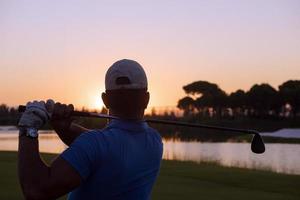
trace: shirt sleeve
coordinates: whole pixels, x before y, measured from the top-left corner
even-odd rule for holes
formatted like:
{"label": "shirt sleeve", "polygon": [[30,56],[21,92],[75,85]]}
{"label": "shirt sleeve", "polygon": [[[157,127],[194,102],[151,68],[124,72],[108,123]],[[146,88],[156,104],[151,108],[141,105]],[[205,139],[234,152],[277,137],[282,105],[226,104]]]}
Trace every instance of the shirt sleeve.
{"label": "shirt sleeve", "polygon": [[75,139],[75,140],[60,156],[65,160],[79,173],[83,180],[87,179],[87,178],[93,171],[93,169],[95,169],[101,158],[101,151],[97,144],[96,138],[96,135],[89,132],[82,134]]}

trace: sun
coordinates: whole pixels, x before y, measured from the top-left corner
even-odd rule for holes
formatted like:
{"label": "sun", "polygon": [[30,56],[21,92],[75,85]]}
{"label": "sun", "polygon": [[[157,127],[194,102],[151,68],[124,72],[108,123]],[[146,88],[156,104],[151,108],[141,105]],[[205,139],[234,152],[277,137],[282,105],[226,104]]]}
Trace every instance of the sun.
{"label": "sun", "polygon": [[101,110],[104,105],[102,100],[100,96],[96,96],[94,97],[93,98],[91,104],[91,108],[94,109]]}

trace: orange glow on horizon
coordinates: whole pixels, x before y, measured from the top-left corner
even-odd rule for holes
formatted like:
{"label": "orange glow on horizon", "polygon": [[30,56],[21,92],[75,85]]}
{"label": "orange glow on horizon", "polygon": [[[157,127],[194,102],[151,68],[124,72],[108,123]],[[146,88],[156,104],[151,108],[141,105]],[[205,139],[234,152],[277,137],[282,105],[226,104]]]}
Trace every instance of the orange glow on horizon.
{"label": "orange glow on horizon", "polygon": [[229,2],[225,1],[193,1],[189,4],[178,1],[166,1],[146,2],[142,1],[132,4],[117,3],[113,1],[95,1],[87,3],[83,1],[69,2],[36,1],[22,2],[12,0],[3,2],[0,18],[0,75],[0,103],[4,103],[10,106],[15,106],[34,100],[45,100],[49,98],[62,103],[73,104],[76,108],[101,109],[103,105],[100,93],[104,91],[104,78],[106,70],[117,60],[126,58],[138,61],[144,68],[148,77],[149,92],[151,96],[148,111],[155,107],[176,106],[178,100],[186,95],[181,87],[195,81],[202,80],[218,84],[227,93],[233,92],[238,89],[249,90],[254,84],[267,83],[276,88],[285,81],[300,78],[300,53],[299,3],[295,1],[247,1],[247,3],[240,1]]}

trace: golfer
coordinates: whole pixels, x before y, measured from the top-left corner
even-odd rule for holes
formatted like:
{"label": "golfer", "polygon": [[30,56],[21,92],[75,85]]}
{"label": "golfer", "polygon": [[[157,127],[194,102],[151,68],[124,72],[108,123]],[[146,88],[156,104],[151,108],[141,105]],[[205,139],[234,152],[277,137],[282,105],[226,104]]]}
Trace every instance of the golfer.
{"label": "golfer", "polygon": [[[19,179],[25,198],[34,200],[55,199],[69,192],[68,198],[72,200],[100,200],[135,199],[142,200],[150,199],[151,191],[159,172],[163,148],[161,138],[158,132],[150,127],[143,120],[144,111],[148,104],[149,97],[146,74],[140,64],[132,60],[125,60],[116,61],[108,70],[105,77],[105,93],[102,93],[102,99],[110,114],[118,118],[110,121],[103,130],[89,130],[72,122],[70,115],[74,109],[73,105],[60,104],[50,100],[46,102],[40,101],[27,102],[26,110],[21,117],[18,125],[20,125],[18,164]],[[40,158],[38,144],[38,131],[48,120],[64,143],[69,147],[52,162],[51,166],[47,166]]]}

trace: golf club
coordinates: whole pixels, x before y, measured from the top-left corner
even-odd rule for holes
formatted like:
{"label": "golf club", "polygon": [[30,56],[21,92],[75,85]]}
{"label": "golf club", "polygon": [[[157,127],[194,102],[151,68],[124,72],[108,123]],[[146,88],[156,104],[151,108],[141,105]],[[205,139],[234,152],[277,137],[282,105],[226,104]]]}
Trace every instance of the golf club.
{"label": "golf club", "polygon": [[[245,134],[249,134],[253,135],[253,137],[251,143],[251,151],[257,154],[261,154],[265,152],[265,146],[262,138],[258,131],[254,130],[241,129],[225,127],[200,124],[182,122],[165,120],[149,119],[144,119],[145,122],[162,124],[179,126],[186,127],[202,128],[207,129],[211,129],[223,131],[228,131],[232,132]],[[103,114],[88,112],[77,111],[73,111],[72,116],[83,117],[103,118],[108,119],[118,119],[118,117]],[[19,112],[23,112],[26,110],[26,106],[22,105],[20,105],[18,109]]]}

